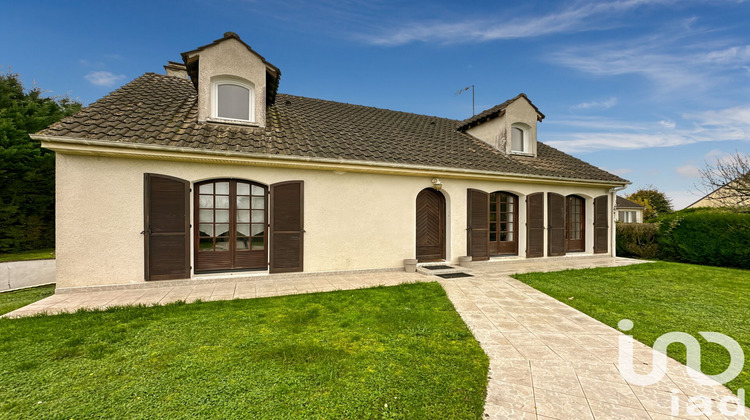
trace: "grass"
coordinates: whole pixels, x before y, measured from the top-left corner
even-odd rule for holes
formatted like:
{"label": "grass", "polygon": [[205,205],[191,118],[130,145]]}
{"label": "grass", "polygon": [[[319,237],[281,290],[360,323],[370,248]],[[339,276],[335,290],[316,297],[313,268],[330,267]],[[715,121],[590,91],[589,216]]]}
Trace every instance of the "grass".
{"label": "grass", "polygon": [[[701,344],[702,360],[702,370],[708,374],[719,374],[729,366],[729,353],[718,344],[708,343],[699,335],[698,331],[711,331],[723,333],[739,342],[745,353],[745,367],[739,376],[726,385],[735,392],[739,389],[750,390],[750,323],[750,271],[676,263],[658,262],[614,268],[601,268],[545,273],[532,273],[513,276],[521,281],[615,328],[621,319],[631,319],[635,326],[629,333],[637,340],[650,345],[662,334],[673,331],[685,332],[697,338]],[[684,345],[670,345],[667,353],[682,363],[686,361]]]}
{"label": "grass", "polygon": [[0,315],[7,313],[27,305],[54,294],[55,286],[53,285],[48,285],[14,291],[0,293]]}
{"label": "grass", "polygon": [[88,417],[117,418],[354,418],[482,418],[489,361],[437,282],[248,300],[170,304],[166,306],[116,308],[104,311],[15,319],[0,319],[0,418],[73,418]]}
{"label": "grass", "polygon": [[52,248],[38,250],[24,251],[13,253],[0,253],[0,262],[26,261],[31,260],[55,259],[55,250],[56,249]]}

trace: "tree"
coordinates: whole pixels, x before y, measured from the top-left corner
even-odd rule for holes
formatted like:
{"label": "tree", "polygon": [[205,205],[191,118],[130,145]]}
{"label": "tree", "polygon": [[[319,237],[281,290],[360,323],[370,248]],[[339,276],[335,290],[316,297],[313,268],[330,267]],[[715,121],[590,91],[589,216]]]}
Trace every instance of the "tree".
{"label": "tree", "polygon": [[42,97],[43,91],[37,87],[25,91],[18,74],[8,72],[0,75],[0,252],[11,252],[30,249],[36,249],[54,246],[54,153],[40,147],[40,143],[31,139],[28,133],[34,133],[67,116],[71,115],[81,109],[81,104],[68,98],[56,98]]}
{"label": "tree", "polygon": [[644,206],[645,207],[644,216],[644,220],[649,220],[662,215],[672,213],[673,209],[671,200],[662,192],[652,185],[640,189],[626,197],[629,200]]}
{"label": "tree", "polygon": [[712,162],[706,162],[705,168],[700,170],[701,180],[698,189],[705,194],[707,199],[717,204],[718,207],[735,207],[746,208],[750,207],[750,157],[737,151],[723,158],[719,158]]}

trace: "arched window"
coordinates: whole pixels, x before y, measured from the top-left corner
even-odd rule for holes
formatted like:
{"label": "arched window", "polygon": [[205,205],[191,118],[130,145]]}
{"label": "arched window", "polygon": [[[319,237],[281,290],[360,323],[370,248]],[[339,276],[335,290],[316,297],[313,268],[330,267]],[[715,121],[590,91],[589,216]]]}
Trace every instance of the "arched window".
{"label": "arched window", "polygon": [[530,131],[528,127],[523,124],[513,124],[511,128],[511,152],[518,153],[531,153],[530,140]]}
{"label": "arched window", "polygon": [[211,94],[212,96],[212,118],[219,119],[247,122],[255,122],[254,106],[255,98],[253,85],[247,82],[234,78],[217,78],[212,80]]}

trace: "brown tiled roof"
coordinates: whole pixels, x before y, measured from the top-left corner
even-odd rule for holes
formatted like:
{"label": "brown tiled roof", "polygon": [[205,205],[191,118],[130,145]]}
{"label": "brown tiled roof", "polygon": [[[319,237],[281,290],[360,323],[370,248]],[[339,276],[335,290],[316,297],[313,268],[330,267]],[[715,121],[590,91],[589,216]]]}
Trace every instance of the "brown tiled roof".
{"label": "brown tiled roof", "polygon": [[645,207],[639,204],[619,196],[617,196],[616,199],[616,207],[619,208],[632,208],[645,209]]}
{"label": "brown tiled roof", "polygon": [[147,73],[85,108],[78,113],[53,125],[38,134],[127,143],[150,144],[194,149],[311,158],[323,158],[399,164],[414,166],[489,171],[499,173],[626,183],[622,179],[539,142],[537,157],[508,156],[480,140],[457,130],[460,121],[283,94],[278,95],[275,105],[267,107],[266,128],[214,123],[198,123],[197,118],[197,93],[191,82],[181,78]]}
{"label": "brown tiled roof", "polygon": [[491,108],[483,111],[461,122],[460,123],[458,129],[462,131],[492,119],[500,115],[504,112],[508,105],[520,98],[524,98],[534,109],[537,113],[539,122],[546,117],[539,110],[528,98],[525,93],[520,93],[519,95]]}

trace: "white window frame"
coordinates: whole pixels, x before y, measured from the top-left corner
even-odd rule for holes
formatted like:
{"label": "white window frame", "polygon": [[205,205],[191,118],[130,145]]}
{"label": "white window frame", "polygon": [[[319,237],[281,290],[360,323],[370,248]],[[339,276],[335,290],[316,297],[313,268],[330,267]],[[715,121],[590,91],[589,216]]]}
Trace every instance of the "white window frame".
{"label": "white window frame", "polygon": [[[623,223],[638,223],[637,211],[635,210],[618,210],[618,221],[622,222]],[[628,219],[632,219],[633,220],[628,220]]]}
{"label": "white window frame", "polygon": [[[247,81],[234,77],[219,77],[211,79],[211,119],[217,121],[238,123],[245,124],[252,124],[256,123],[255,112],[255,92],[254,85]],[[249,120],[226,118],[218,116],[218,87],[225,84],[234,85],[248,89],[249,93]]]}
{"label": "white window frame", "polygon": [[[531,139],[531,132],[530,128],[525,124],[519,123],[515,123],[511,125],[510,134],[510,154],[527,155],[534,155],[531,147],[532,144]],[[512,137],[514,128],[517,128],[521,130],[523,134],[523,150],[513,150],[513,144]]]}

